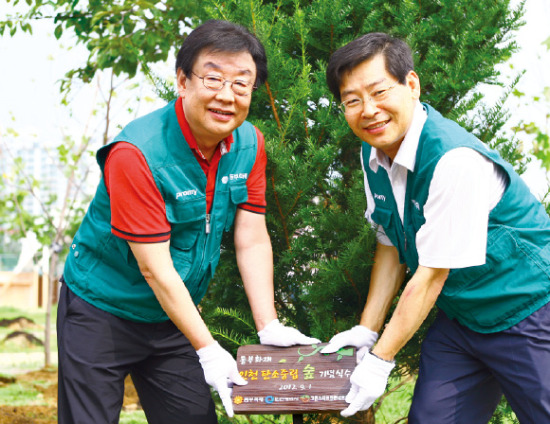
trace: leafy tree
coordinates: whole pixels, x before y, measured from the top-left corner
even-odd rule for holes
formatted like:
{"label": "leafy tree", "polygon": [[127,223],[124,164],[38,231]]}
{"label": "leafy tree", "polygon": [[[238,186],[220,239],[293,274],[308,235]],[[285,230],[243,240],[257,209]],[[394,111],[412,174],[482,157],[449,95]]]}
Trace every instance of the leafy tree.
{"label": "leafy tree", "polygon": [[[98,69],[111,68],[117,74],[147,73],[151,63],[165,60],[180,43],[187,27],[193,27],[208,18],[225,19],[245,25],[261,39],[267,50],[270,74],[268,83],[254,94],[250,120],[264,132],[268,157],[268,224],[274,250],[276,301],[281,318],[304,331],[325,340],[356,323],[366,300],[375,237],[362,216],[366,206],[359,160],[360,143],[348,128],[325,84],[324,72],[329,57],[337,48],[366,32],[383,31],[404,39],[415,51],[416,69],[422,81],[422,99],[462,124],[499,151],[521,171],[526,161],[515,140],[507,140],[502,133],[502,124],[509,117],[500,102],[491,106],[481,105],[482,96],[473,91],[478,83],[497,84],[499,75],[494,66],[507,60],[516,48],[512,36],[520,24],[524,3],[512,10],[508,0],[485,2],[470,0],[403,0],[399,2],[352,0],[206,0],[202,2],[162,1],[158,2],[113,0],[82,3],[77,0],[42,1],[30,0],[29,13],[16,15],[0,24],[0,32],[31,31],[31,20],[52,17],[57,26],[56,35],[71,30],[90,51],[87,63],[66,76],[88,81]],[[235,262],[229,234],[223,245],[223,258],[214,281],[201,307],[211,327],[228,348],[236,349],[239,344],[257,341]],[[420,342],[427,323],[399,355],[397,374],[415,373]],[[338,422],[339,418],[320,415],[307,418],[312,422]],[[371,411],[357,416],[357,422],[375,422]]]}
{"label": "leafy tree", "polygon": [[[531,106],[536,105],[540,111],[546,111],[542,119],[533,119],[527,122],[523,119],[511,128],[514,135],[519,138],[525,138],[529,139],[524,143],[532,146],[529,152],[537,161],[543,169],[550,172],[550,111],[550,87],[545,86],[540,88],[538,94],[529,96],[518,90],[514,90],[512,94],[517,99],[522,101],[521,106],[527,105]],[[548,189],[542,200],[546,207],[547,213],[550,213],[550,183]],[[542,43],[550,53],[550,36]],[[550,181],[547,176],[547,183]]]}
{"label": "leafy tree", "polygon": [[17,31],[32,33],[32,23],[38,20],[50,20],[55,27],[54,34],[59,40],[66,31],[76,38],[76,42],[85,45],[89,52],[88,60],[78,68],[69,71],[61,86],[62,93],[71,89],[71,83],[76,79],[89,84],[99,70],[111,69],[116,76],[124,74],[131,78],[136,75],[139,63],[152,63],[167,60],[171,49],[180,44],[185,35],[185,29],[193,24],[191,18],[196,16],[200,2],[175,0],[165,0],[158,2],[146,0],[119,0],[109,1],[91,0],[87,1],[71,0],[26,0],[27,8],[18,0],[5,0],[5,3],[11,4],[14,12],[7,14],[6,19],[0,22],[0,36],[8,33],[13,36]]}
{"label": "leafy tree", "polygon": [[[78,143],[68,137],[52,152],[52,159],[64,172],[66,180],[65,192],[59,204],[55,193],[44,198],[39,191],[44,184],[27,171],[21,157],[15,156],[10,147],[11,143],[19,141],[16,132],[12,129],[8,129],[5,134],[0,134],[0,152],[12,162],[12,169],[4,169],[0,185],[2,195],[0,199],[0,216],[3,231],[7,231],[16,239],[26,236],[28,232],[35,232],[39,242],[47,249],[48,273],[46,280],[48,284],[48,297],[46,301],[45,350],[45,366],[51,366],[51,323],[52,301],[58,275],[59,259],[64,257],[68,250],[68,244],[74,235],[84,213],[84,206],[89,200],[83,199],[81,188],[88,171],[84,170],[84,179],[77,178],[82,168],[82,162],[88,151],[89,138],[84,137]],[[35,199],[40,206],[40,213],[36,214],[24,209],[23,204],[27,197]]]}
{"label": "leafy tree", "polygon": [[[539,95],[533,96],[525,100],[526,103],[532,103],[538,105],[540,110],[547,111],[544,117],[545,122],[541,124],[533,121],[529,122],[521,122],[512,129],[518,132],[533,136],[533,155],[541,161],[541,165],[548,171],[550,171],[550,112],[548,112],[550,105],[550,87],[546,86],[541,88]],[[542,43],[546,48],[550,53],[550,36]],[[525,97],[525,93],[515,90],[513,94],[520,99]]]}
{"label": "leafy tree", "polygon": [[[97,101],[91,109],[88,121],[82,128],[81,138],[63,135],[59,145],[44,149],[48,156],[49,164],[58,168],[61,181],[56,182],[62,189],[55,193],[48,194],[48,182],[37,179],[18,155],[18,147],[27,142],[16,130],[17,122],[13,122],[10,127],[0,129],[0,154],[3,158],[2,177],[0,181],[0,216],[1,228],[13,241],[24,237],[30,232],[35,233],[43,249],[36,255],[43,255],[42,262],[48,264],[45,277],[48,282],[48,297],[49,301],[45,301],[46,311],[45,340],[45,366],[51,365],[51,316],[54,293],[70,243],[80,224],[91,198],[91,190],[95,189],[96,182],[88,180],[97,175],[94,157],[95,145],[105,144],[111,134],[115,115],[123,108],[124,112],[135,115],[140,105],[149,100],[147,96],[135,95],[135,85],[130,83],[127,78],[114,78],[112,72],[102,72],[95,75],[93,83],[96,93],[104,101]],[[39,213],[25,209],[24,204],[27,199],[34,200],[39,206]],[[120,94],[121,88],[126,92],[132,94],[132,105],[128,107],[127,99]],[[100,126],[96,128],[92,123],[99,114]],[[39,142],[52,145],[51,139],[43,140]],[[102,84],[102,76],[107,76],[107,84]],[[115,91],[120,96],[115,102]]]}

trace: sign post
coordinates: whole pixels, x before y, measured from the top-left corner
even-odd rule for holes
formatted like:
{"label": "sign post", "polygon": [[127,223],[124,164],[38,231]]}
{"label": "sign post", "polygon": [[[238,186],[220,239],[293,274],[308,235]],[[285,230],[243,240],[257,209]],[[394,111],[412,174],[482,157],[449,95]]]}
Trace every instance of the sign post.
{"label": "sign post", "polygon": [[294,424],[303,423],[303,412],[317,412],[340,411],[349,406],[344,400],[351,386],[349,378],[356,365],[355,348],[344,348],[333,354],[321,354],[320,350],[327,344],[316,344],[308,346],[294,346],[285,348],[262,345],[246,345],[239,348],[237,354],[237,361],[240,375],[249,382],[246,386],[233,386],[232,400],[235,414],[278,414],[283,413],[292,414]]}

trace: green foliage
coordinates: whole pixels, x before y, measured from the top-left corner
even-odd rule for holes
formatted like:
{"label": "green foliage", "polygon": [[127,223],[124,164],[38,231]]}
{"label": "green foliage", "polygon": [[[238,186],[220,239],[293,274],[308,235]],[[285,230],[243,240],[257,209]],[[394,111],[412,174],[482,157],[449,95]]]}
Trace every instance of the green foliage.
{"label": "green foliage", "polygon": [[493,149],[497,150],[504,159],[514,166],[515,170],[518,174],[522,174],[531,160],[524,150],[522,140],[517,137],[517,132],[511,134],[504,128],[506,123],[510,120],[511,116],[504,106],[507,99],[512,95],[516,95],[517,89],[515,88],[524,74],[520,74],[507,86],[495,105],[488,106],[481,102],[476,110],[473,118],[469,119],[466,117],[455,119]]}
{"label": "green foliage", "polygon": [[[542,118],[527,121],[522,120],[511,128],[513,136],[520,148],[524,145],[529,145],[533,146],[527,150],[546,171],[550,171],[550,87],[541,87],[538,95],[532,95],[528,96],[515,88],[511,94],[522,103],[518,107],[526,106],[533,107],[534,104],[539,111],[545,111]],[[546,194],[543,196],[542,201],[546,208],[547,213],[550,215],[550,181],[547,177],[548,187]],[[550,52],[550,36],[542,43]]]}
{"label": "green foliage", "polygon": [[[511,129],[517,134],[526,136],[533,140],[532,154],[535,158],[539,159],[542,166],[548,171],[550,171],[550,111],[550,87],[543,87],[539,96],[533,96],[525,100],[526,103],[537,105],[540,110],[547,111],[544,117],[545,121],[542,125],[533,121],[527,122],[521,121]],[[519,99],[525,98],[525,94],[515,89],[513,95]]]}
{"label": "green foliage", "polygon": [[[81,159],[89,153],[87,149],[90,141],[87,137],[78,142],[69,137],[65,137],[62,144],[50,152],[55,164],[62,168],[67,181],[67,195],[61,207],[65,211],[60,219],[57,203],[57,197],[54,193],[46,196],[41,194],[41,190],[44,186],[44,182],[38,180],[27,171],[21,157],[14,156],[9,146],[13,143],[22,143],[18,134],[8,129],[5,135],[9,136],[2,139],[2,152],[11,163],[11,167],[4,168],[0,184],[2,195],[0,199],[0,219],[2,223],[2,228],[13,239],[23,238],[28,232],[34,232],[37,236],[38,241],[45,246],[50,246],[54,243],[69,242],[74,235],[84,214],[89,198],[79,198],[77,194],[83,181],[76,181],[75,176],[82,165]],[[40,213],[34,214],[25,209],[23,203],[28,198],[33,198],[40,204]]]}
{"label": "green foliage", "polygon": [[517,419],[510,406],[507,402],[505,398],[503,397],[500,402],[492,418],[491,419],[489,424],[519,424],[519,420]]}
{"label": "green foliage", "polygon": [[[46,19],[46,10],[54,10],[57,37],[70,30],[90,51],[87,63],[67,76],[89,81],[98,69],[112,68],[115,74],[124,73],[131,76],[142,69],[155,80],[147,65],[168,58],[184,37],[184,27],[192,27],[209,18],[226,19],[245,25],[261,39],[268,53],[270,77],[267,84],[255,92],[249,118],[265,135],[267,156],[267,220],[274,251],[276,305],[281,320],[326,341],[334,334],[356,323],[366,300],[375,237],[363,216],[366,206],[359,158],[360,144],[348,128],[326,86],[324,73],[329,57],[336,49],[366,32],[383,31],[404,39],[412,47],[422,87],[422,99],[471,130],[485,142],[499,149],[520,171],[526,163],[517,141],[505,139],[501,133],[502,124],[508,117],[502,101],[493,106],[480,105],[483,96],[471,93],[479,83],[497,84],[499,75],[494,66],[507,60],[516,47],[511,36],[520,24],[523,2],[514,11],[507,0],[480,2],[476,0],[403,0],[398,2],[353,0],[207,0],[199,2],[169,0],[159,3],[120,0],[80,2],[76,0],[31,0],[30,12],[0,23],[0,31],[7,29],[13,33],[33,19]],[[223,345],[234,351],[239,343],[257,340],[234,258],[232,235],[228,234],[223,240],[222,259],[201,310]],[[399,355],[397,374],[410,372],[416,369],[420,343],[425,326]],[[339,419],[316,417],[317,422]],[[160,91],[171,97],[165,85]]]}
{"label": "green foliage", "polygon": [[[257,0],[246,2],[205,2],[201,19],[221,18],[239,22],[254,31],[264,44],[268,55],[270,76],[267,85],[255,93],[249,119],[264,132],[269,161],[267,172],[268,224],[274,250],[276,301],[279,313],[284,320],[323,340],[357,322],[366,299],[375,238],[362,216],[366,207],[359,158],[359,143],[349,129],[327,89],[324,74],[326,63],[334,50],[365,32],[384,31],[405,39],[416,54],[416,69],[423,87],[423,99],[450,117],[456,119],[494,147],[508,149],[507,156],[522,167],[525,160],[514,143],[500,138],[501,125],[508,117],[501,102],[492,107],[480,107],[481,95],[468,95],[479,82],[495,83],[498,76],[495,65],[509,58],[515,47],[510,33],[518,27],[522,9],[510,10],[508,1],[497,1],[490,4],[465,1],[398,2],[321,0],[305,2],[282,0],[260,4]],[[234,251],[226,238],[221,266],[203,305],[205,312],[217,306],[222,298],[224,307],[247,308],[232,258]],[[419,339],[412,343],[417,356]]]}
{"label": "green foliage", "polygon": [[[115,75],[126,74],[131,77],[138,71],[139,63],[153,63],[167,60],[171,49],[176,45],[180,44],[185,35],[183,30],[193,24],[189,18],[196,15],[199,3],[194,1],[168,0],[159,3],[147,0],[118,0],[106,1],[92,0],[88,1],[70,0],[27,0],[29,6],[25,12],[8,14],[6,20],[0,22],[0,37],[7,29],[12,37],[19,30],[32,33],[31,23],[35,20],[50,19],[55,26],[54,35],[58,40],[67,32],[76,37],[77,42],[85,45],[89,52],[88,61],[77,69],[69,71],[62,85],[62,90],[69,90],[72,79],[76,78],[85,82],[90,82],[98,70],[112,69]],[[13,6],[17,6],[20,0],[13,0]]]}
{"label": "green foliage", "polygon": [[239,346],[258,343],[253,320],[249,310],[241,311],[219,307],[209,312],[208,318],[209,328],[213,336],[227,347],[232,348],[235,353]]}
{"label": "green foliage", "polygon": [[[421,79],[424,100],[470,129],[487,143],[503,152],[519,169],[526,164],[516,142],[504,139],[500,130],[508,116],[501,102],[488,108],[480,104],[481,95],[469,95],[478,83],[495,83],[498,76],[494,66],[508,59],[515,47],[509,35],[518,27],[522,6],[510,12],[507,1],[484,3],[464,1],[399,2],[322,0],[305,2],[281,0],[258,5],[258,0],[247,2],[205,2],[205,14],[200,18],[224,18],[244,24],[257,34],[264,44],[268,55],[270,76],[267,85],[255,93],[249,119],[264,132],[269,163],[267,170],[268,226],[274,250],[276,301],[280,319],[326,342],[334,333],[356,324],[366,300],[375,236],[362,216],[366,207],[359,158],[360,144],[350,131],[326,87],[324,74],[327,61],[334,50],[365,32],[384,31],[405,39],[416,53],[416,69]],[[224,240],[223,255],[216,277],[201,307],[207,313],[220,305],[245,312],[248,307],[233,259],[234,253],[229,237]],[[417,370],[420,343],[433,315],[399,355],[397,373],[405,374]],[[338,419],[317,416],[306,419],[319,422]],[[253,337],[252,330],[247,330],[247,337]]]}

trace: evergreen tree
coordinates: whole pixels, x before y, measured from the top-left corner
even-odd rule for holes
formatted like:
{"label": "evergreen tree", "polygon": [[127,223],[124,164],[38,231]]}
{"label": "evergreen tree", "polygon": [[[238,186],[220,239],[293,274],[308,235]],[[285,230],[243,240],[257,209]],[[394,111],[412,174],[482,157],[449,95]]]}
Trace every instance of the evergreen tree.
{"label": "evergreen tree", "polygon": [[[422,100],[429,103],[448,117],[457,121],[497,149],[521,171],[527,162],[518,148],[518,140],[504,140],[500,132],[507,115],[501,103],[491,106],[483,105],[479,94],[471,94],[478,83],[497,83],[495,65],[509,58],[515,47],[511,37],[512,31],[518,27],[522,9],[510,10],[508,1],[487,2],[444,0],[386,2],[378,0],[332,0],[259,2],[252,0],[248,2],[231,1],[210,3],[201,17],[233,20],[250,28],[264,43],[268,54],[270,75],[267,86],[254,94],[253,105],[249,119],[264,132],[269,162],[267,172],[268,226],[274,250],[276,301],[280,316],[301,330],[326,342],[335,333],[349,328],[357,323],[366,301],[375,240],[374,233],[363,217],[366,204],[359,158],[360,142],[351,132],[326,86],[324,73],[329,56],[339,47],[367,32],[382,31],[405,40],[413,50],[422,85]],[[231,259],[234,253],[228,236],[224,245],[224,257],[202,307],[226,347],[236,349],[239,343],[257,341],[237,269]],[[397,374],[416,373],[420,344],[431,317],[397,357]],[[372,413],[357,414],[359,422],[375,422]],[[323,415],[310,420],[321,423]]]}
{"label": "evergreen tree", "polygon": [[[518,148],[518,140],[503,139],[501,128],[508,116],[501,103],[483,106],[481,95],[474,93],[478,83],[498,83],[496,65],[508,59],[514,50],[513,31],[519,26],[524,3],[512,10],[509,0],[403,0],[396,2],[376,0],[205,0],[201,3],[166,0],[161,11],[153,2],[123,0],[91,1],[85,6],[74,0],[51,2],[56,9],[57,36],[70,29],[90,48],[90,58],[85,66],[68,76],[88,80],[97,69],[110,68],[131,75],[153,62],[166,59],[170,49],[180,44],[182,23],[193,26],[207,19],[226,19],[246,26],[261,39],[268,54],[270,76],[267,84],[255,93],[249,118],[265,135],[268,158],[267,181],[267,218],[274,251],[276,303],[281,319],[326,342],[333,334],[356,325],[366,300],[375,238],[363,215],[366,205],[359,159],[360,142],[350,131],[325,83],[325,68],[331,54],[339,47],[367,32],[382,31],[405,40],[413,50],[422,85],[422,99],[479,136],[481,140],[496,148],[521,172],[527,161]],[[258,342],[234,258],[231,234],[223,242],[223,255],[215,278],[201,307],[211,328],[225,346],[235,351],[239,344]],[[429,320],[398,356],[396,373],[413,373],[417,370],[418,349]],[[18,27],[29,32],[28,19],[43,16],[44,0],[27,0],[33,6],[28,15],[0,23],[0,35],[7,27],[13,33]],[[358,422],[374,422],[374,415],[358,414]],[[329,419],[318,415],[307,419],[317,422]]]}

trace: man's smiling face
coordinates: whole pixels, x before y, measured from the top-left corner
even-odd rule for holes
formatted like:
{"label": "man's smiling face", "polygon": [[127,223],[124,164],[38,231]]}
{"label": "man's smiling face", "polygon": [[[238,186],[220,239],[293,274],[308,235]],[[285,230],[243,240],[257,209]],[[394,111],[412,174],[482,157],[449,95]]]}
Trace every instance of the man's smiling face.
{"label": "man's smiling face", "polygon": [[251,55],[247,51],[239,52],[211,52],[205,51],[198,56],[193,68],[193,74],[188,78],[179,68],[177,76],[178,91],[183,100],[182,102],[185,115],[199,148],[208,150],[227,137],[238,127],[242,124],[248,115],[252,94],[241,96],[234,93],[228,81],[219,91],[206,88],[199,76],[216,75],[227,81],[241,80],[254,84],[256,77],[256,65]]}
{"label": "man's smiling face", "polygon": [[[399,84],[396,79],[386,69],[384,56],[379,54],[365,61],[344,75],[340,87],[341,98],[344,102],[354,98],[362,99],[363,105],[354,113],[344,115],[351,129],[359,138],[372,146],[381,150],[393,160],[410,126],[416,103],[420,95],[420,85],[418,77],[414,71],[410,71],[407,75],[405,84]],[[379,90],[388,90],[383,101],[373,102],[369,98]]]}

